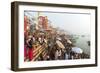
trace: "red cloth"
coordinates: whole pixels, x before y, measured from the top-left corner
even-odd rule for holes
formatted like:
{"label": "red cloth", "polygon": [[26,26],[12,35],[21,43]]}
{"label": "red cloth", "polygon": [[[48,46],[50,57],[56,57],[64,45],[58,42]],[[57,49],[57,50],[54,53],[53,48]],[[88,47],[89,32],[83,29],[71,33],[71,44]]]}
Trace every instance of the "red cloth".
{"label": "red cloth", "polygon": [[33,50],[31,49],[29,49],[28,55],[29,57],[30,62],[33,58]]}

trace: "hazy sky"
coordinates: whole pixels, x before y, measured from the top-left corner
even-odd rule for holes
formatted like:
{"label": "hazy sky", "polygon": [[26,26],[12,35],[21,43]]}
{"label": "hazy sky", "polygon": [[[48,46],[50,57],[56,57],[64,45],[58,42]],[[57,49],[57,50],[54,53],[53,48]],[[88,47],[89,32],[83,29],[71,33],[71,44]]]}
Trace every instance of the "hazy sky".
{"label": "hazy sky", "polygon": [[[41,12],[40,15],[47,16],[48,18],[52,23],[51,23],[53,27],[58,27],[64,30],[66,30],[66,31],[71,33],[72,34],[76,34],[80,35],[83,34],[81,35],[87,34],[85,35],[90,35],[90,14],[82,14],[68,13],[59,13],[45,12]],[[37,17],[37,12],[32,11],[28,11],[28,14],[30,14],[30,16],[34,16]],[[26,12],[25,14],[27,14]]]}

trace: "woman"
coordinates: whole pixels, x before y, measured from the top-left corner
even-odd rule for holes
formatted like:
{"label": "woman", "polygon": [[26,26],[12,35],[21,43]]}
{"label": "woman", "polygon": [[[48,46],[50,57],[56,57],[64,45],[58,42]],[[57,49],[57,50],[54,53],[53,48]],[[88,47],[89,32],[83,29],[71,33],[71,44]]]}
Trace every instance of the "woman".
{"label": "woman", "polygon": [[28,54],[29,60],[30,62],[33,58],[33,50],[32,43],[32,39],[29,39],[28,42],[28,49],[29,47]]}

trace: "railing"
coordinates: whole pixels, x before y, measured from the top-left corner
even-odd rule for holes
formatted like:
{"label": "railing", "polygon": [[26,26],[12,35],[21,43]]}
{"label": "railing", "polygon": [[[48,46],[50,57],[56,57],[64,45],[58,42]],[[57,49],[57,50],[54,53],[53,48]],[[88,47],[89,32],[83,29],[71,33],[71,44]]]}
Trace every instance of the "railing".
{"label": "railing", "polygon": [[39,45],[33,52],[33,57],[32,61],[36,61],[34,60],[38,59],[38,58],[42,52],[44,58],[46,55],[46,51],[44,46],[45,44],[41,45]]}

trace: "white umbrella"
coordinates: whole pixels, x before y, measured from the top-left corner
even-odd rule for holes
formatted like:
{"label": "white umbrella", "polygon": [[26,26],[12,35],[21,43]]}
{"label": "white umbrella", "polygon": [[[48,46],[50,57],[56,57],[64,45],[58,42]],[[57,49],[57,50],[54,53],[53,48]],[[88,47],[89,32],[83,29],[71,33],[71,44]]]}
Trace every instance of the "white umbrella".
{"label": "white umbrella", "polygon": [[77,47],[73,47],[72,50],[74,52],[79,54],[83,52],[83,50],[82,49]]}

